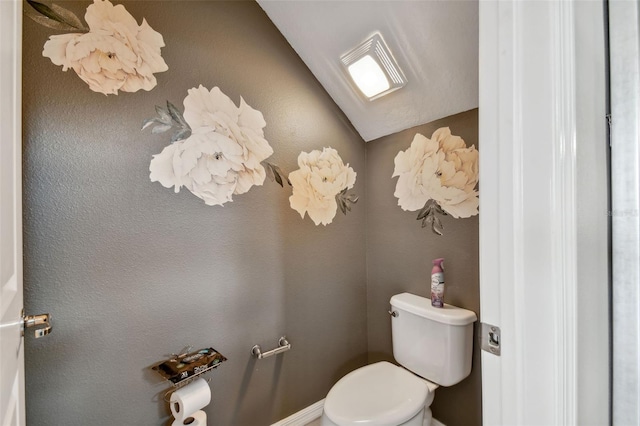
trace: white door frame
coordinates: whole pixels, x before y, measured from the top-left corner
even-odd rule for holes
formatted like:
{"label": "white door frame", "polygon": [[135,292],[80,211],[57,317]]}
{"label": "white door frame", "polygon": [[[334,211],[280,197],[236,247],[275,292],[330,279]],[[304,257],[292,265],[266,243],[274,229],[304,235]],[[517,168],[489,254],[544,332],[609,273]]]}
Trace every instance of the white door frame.
{"label": "white door frame", "polygon": [[640,425],[640,289],[638,285],[640,281],[640,183],[638,179],[640,172],[640,131],[639,127],[640,103],[640,24],[639,20],[640,6],[637,1],[610,0],[609,5],[611,76],[612,150],[611,155],[612,168],[612,220],[613,338],[613,425]]}
{"label": "white door frame", "polygon": [[21,189],[22,185],[21,164],[22,137],[21,130],[21,110],[22,0],[0,0],[0,101],[0,425],[5,426],[21,426],[25,424],[24,367],[24,340],[22,336],[22,315],[23,299],[22,276],[22,208]]}
{"label": "white door frame", "polygon": [[[580,149],[606,143],[604,81],[603,62],[597,55],[604,56],[604,36],[596,21],[603,16],[601,2],[493,0],[480,2],[480,56],[479,127],[481,201],[480,228],[480,279],[481,321],[501,328],[501,357],[482,352],[483,394],[483,425],[567,425],[608,423],[608,313],[606,308],[584,313],[583,307],[595,301],[607,307],[607,269],[606,188],[591,203],[597,206],[593,213],[583,212],[582,183],[577,180],[583,166]],[[580,246],[588,233],[598,248],[605,247],[603,256],[587,267],[594,268],[594,274],[585,276],[580,260],[585,254]],[[585,14],[596,20],[595,28],[585,29],[578,20]],[[606,179],[604,159],[600,157],[594,178]],[[594,32],[596,41],[589,53],[580,48]],[[597,343],[583,338],[584,329],[598,336]],[[582,229],[581,223],[594,218],[596,225]],[[593,386],[589,389],[581,388],[585,382]],[[584,356],[585,349],[597,356]]]}

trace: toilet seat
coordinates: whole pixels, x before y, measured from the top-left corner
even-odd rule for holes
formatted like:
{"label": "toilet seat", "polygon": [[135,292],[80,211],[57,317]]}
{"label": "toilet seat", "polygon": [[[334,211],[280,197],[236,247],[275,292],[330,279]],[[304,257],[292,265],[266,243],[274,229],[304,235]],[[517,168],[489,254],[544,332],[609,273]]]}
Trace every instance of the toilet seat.
{"label": "toilet seat", "polygon": [[324,406],[324,411],[328,418],[335,423],[343,426],[354,425],[381,426],[398,425],[410,419],[423,409],[430,391],[427,381],[416,376],[404,369],[388,362],[383,361],[360,368],[346,375],[336,383],[327,395]]}

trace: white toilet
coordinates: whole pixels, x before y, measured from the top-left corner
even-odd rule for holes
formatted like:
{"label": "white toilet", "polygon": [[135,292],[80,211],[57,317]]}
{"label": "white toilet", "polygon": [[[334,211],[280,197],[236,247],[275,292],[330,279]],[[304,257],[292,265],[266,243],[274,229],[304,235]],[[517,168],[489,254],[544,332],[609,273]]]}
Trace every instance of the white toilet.
{"label": "white toilet", "polygon": [[346,375],[333,386],[326,397],[321,422],[321,426],[430,426],[432,417],[430,408],[436,387],[454,385],[468,376],[471,370],[473,335],[473,324],[477,319],[475,312],[445,304],[444,308],[432,308],[430,299],[407,293],[402,293],[391,297],[393,354],[396,360],[402,367],[383,361],[360,368]]}

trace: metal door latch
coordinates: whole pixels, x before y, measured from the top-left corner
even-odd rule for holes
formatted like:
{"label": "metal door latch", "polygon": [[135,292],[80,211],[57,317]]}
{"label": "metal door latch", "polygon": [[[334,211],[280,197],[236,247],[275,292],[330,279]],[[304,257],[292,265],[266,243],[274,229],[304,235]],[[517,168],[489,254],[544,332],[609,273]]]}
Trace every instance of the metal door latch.
{"label": "metal door latch", "polygon": [[52,329],[51,320],[51,315],[47,313],[45,314],[30,316],[23,316],[23,324],[24,322],[23,334],[24,336],[24,328],[27,328],[39,326],[45,326],[40,328],[35,329],[34,332],[35,338],[43,337],[51,333]]}
{"label": "metal door latch", "polygon": [[484,323],[481,323],[481,337],[482,349],[495,355],[500,356],[500,346],[501,340],[500,329],[499,327]]}

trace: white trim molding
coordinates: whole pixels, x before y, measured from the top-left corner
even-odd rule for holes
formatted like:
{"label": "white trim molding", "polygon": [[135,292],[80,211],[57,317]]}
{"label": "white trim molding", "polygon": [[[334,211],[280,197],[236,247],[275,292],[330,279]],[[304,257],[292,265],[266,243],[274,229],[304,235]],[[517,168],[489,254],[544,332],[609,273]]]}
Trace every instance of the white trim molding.
{"label": "white trim molding", "polygon": [[[318,419],[322,416],[324,403],[325,399],[323,399],[295,413],[290,416],[271,425],[272,426],[304,426],[313,421]],[[432,419],[430,426],[446,426],[436,419]]]}
{"label": "white trim molding", "polygon": [[[596,103],[604,109],[604,98],[600,93],[586,100],[578,95],[577,45],[576,8],[586,8],[578,1],[538,2],[504,0],[480,2],[480,74],[479,109],[480,183],[480,279],[481,321],[501,327],[501,357],[482,352],[483,394],[483,425],[519,424],[575,425],[579,423],[578,347],[579,330],[599,321],[607,322],[606,309],[589,319],[586,326],[578,321],[578,291],[587,292],[595,286],[606,287],[606,283],[587,280],[578,288],[578,174],[576,134],[583,131],[576,125],[577,100]],[[602,120],[595,134],[604,129],[605,116],[589,116],[591,122]],[[606,373],[605,382],[591,392],[607,395]],[[595,46],[593,55],[604,54],[604,35],[599,46]],[[584,131],[585,140],[591,144],[594,132]],[[603,414],[606,420],[607,400],[602,397]],[[596,349],[607,353],[606,342]],[[606,191],[601,215],[606,211]],[[599,143],[607,143],[603,131]],[[606,224],[603,241],[606,246]],[[594,368],[606,369],[606,364]]]}
{"label": "white trim molding", "polygon": [[322,415],[324,403],[324,399],[319,401],[275,423],[270,426],[303,426],[321,417]]}

